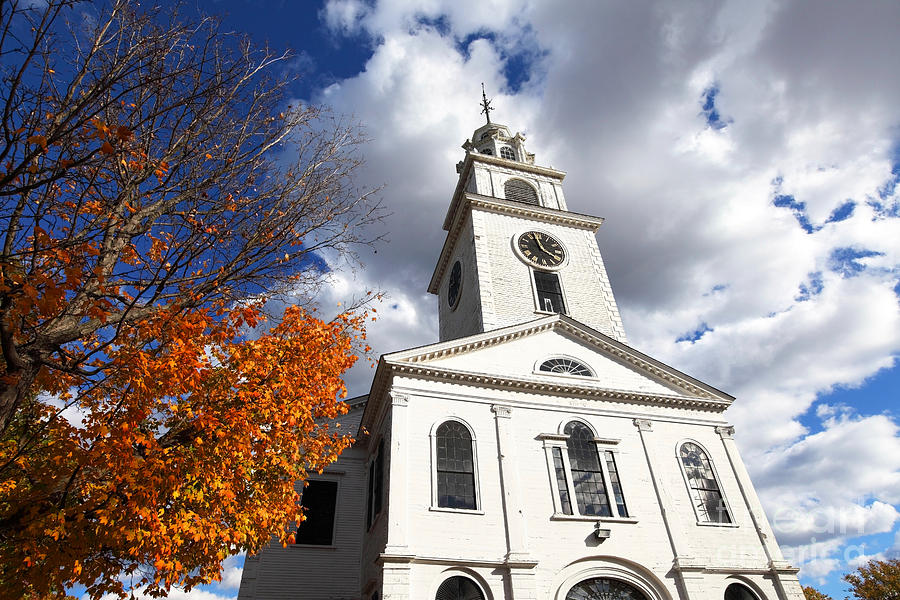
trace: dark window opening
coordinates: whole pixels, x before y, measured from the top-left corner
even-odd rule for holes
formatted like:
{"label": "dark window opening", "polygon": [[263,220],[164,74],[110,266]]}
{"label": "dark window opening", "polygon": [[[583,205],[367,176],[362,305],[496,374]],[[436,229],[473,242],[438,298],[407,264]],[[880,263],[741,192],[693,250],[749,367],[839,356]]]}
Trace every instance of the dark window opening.
{"label": "dark window opening", "polygon": [[726,589],[724,596],[724,600],[757,600],[757,596],[745,586],[738,583],[731,583]]}
{"label": "dark window opening", "polygon": [[319,545],[332,545],[334,528],[338,483],[333,481],[309,480],[306,484],[302,494],[301,503],[305,518],[298,527],[295,540],[296,544]]}
{"label": "dark window opening", "polygon": [[538,309],[543,311],[557,313],[565,314],[565,308],[562,291],[557,273],[538,271],[534,271],[534,276],[538,300]]}
{"label": "dark window opening", "polygon": [[383,500],[384,458],[384,438],[379,443],[375,459],[370,463],[369,470],[369,479],[368,483],[366,529],[368,530],[382,510]]}
{"label": "dark window opening", "polygon": [[489,148],[485,148],[481,150],[481,153],[487,155],[493,155],[493,153],[491,149]]}
{"label": "dark window opening", "polygon": [[470,433],[460,422],[448,421],[438,427],[436,434],[437,486],[438,506],[441,507],[476,510],[474,463],[472,440]]}

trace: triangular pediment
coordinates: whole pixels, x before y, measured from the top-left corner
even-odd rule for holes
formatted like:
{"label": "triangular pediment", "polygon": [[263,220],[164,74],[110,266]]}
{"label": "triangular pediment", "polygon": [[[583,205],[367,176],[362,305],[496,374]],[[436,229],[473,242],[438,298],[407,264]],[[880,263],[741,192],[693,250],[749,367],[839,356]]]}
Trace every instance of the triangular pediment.
{"label": "triangular pediment", "polygon": [[[385,355],[382,359],[383,366],[395,373],[495,387],[514,388],[553,394],[603,398],[623,401],[693,407],[709,410],[722,411],[733,401],[732,397],[630,347],[565,316],[555,315],[511,327]],[[570,361],[588,368],[588,375],[547,372],[541,369],[541,363],[558,358],[557,364]]]}

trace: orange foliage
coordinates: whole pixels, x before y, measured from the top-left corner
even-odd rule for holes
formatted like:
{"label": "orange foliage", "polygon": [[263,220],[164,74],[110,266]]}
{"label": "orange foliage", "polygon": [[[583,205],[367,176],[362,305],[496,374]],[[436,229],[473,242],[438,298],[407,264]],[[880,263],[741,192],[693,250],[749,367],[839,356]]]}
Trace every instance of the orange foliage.
{"label": "orange foliage", "polygon": [[[18,521],[13,538],[3,543],[5,570],[0,585],[1,597],[45,597],[77,582],[87,587],[92,596],[124,590],[121,583],[109,574],[132,574],[134,584],[148,583],[151,591],[217,579],[222,559],[241,550],[255,552],[274,535],[287,542],[286,522],[300,518],[293,483],[333,461],[352,439],[324,423],[346,411],[341,374],[357,359],[352,353],[364,315],[342,315],[328,324],[295,307],[288,307],[281,322],[256,339],[243,339],[244,327],[262,319],[257,306],[229,310],[223,319],[213,309],[163,310],[125,328],[108,354],[105,378],[95,382],[87,378],[52,376],[40,380],[44,393],[30,405],[31,417],[45,423],[44,442],[25,448],[15,436],[5,436],[0,451],[4,477],[0,482],[0,519]],[[24,295],[21,302],[38,313],[54,310],[61,297]],[[70,407],[70,418],[60,418],[62,403]]]}

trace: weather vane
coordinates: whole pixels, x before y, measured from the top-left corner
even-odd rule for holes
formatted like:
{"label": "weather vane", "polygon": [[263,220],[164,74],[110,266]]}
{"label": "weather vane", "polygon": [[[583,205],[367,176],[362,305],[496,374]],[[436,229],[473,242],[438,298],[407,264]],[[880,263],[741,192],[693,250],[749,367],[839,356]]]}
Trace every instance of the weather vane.
{"label": "weather vane", "polygon": [[484,85],[482,82],[482,93],[483,99],[482,104],[483,108],[481,112],[486,116],[487,120],[487,124],[491,123],[489,112],[495,109],[490,106],[490,101],[487,99],[485,91]]}

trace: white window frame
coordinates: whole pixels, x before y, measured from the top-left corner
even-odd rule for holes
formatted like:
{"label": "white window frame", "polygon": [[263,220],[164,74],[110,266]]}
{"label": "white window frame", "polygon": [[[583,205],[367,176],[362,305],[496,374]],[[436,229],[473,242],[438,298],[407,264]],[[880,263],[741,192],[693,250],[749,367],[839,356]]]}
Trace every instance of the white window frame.
{"label": "white window frame", "polygon": [[[628,507],[628,495],[625,490],[619,459],[620,452],[617,446],[620,439],[599,437],[591,424],[581,418],[571,417],[562,422],[557,433],[539,435],[543,443],[550,480],[554,511],[551,520],[582,520],[635,523],[639,521],[632,515],[620,515],[612,490],[611,479],[606,462],[605,451],[613,452],[619,474],[619,481],[626,504]],[[605,489],[610,507],[611,516],[581,515],[579,511],[568,453],[567,442],[570,436],[563,432],[566,425],[574,421],[586,426],[594,435],[593,441],[597,452]],[[572,514],[563,513],[553,458],[553,448],[560,448],[565,475],[567,491]]]}
{"label": "white window frame", "polygon": [[[681,471],[689,501],[693,509],[697,525],[711,527],[728,527],[735,528],[739,526],[736,519],[736,515],[729,503],[721,482],[723,482],[717,470],[715,462],[706,446],[694,439],[686,438],[681,440],[676,444],[675,451],[675,456]],[[681,458],[681,449],[684,443],[692,443],[701,448],[706,455],[713,473],[717,487],[730,519],[731,523],[722,523],[702,520],[697,508],[692,492],[692,488]]]}
{"label": "white window frame", "polygon": [[[543,268],[537,270],[534,266],[530,266],[529,273],[533,294],[534,312],[543,315],[552,315],[556,314],[565,315],[570,315],[570,308],[569,303],[564,285],[559,273],[559,267],[552,269]],[[540,298],[538,294],[534,273],[539,270],[546,272],[552,273],[557,276],[558,281],[562,295],[565,312],[555,312],[544,310],[540,305]]]}
{"label": "white window frame", "polygon": [[[448,415],[433,423],[429,434],[431,453],[431,505],[428,509],[432,511],[471,514],[484,514],[480,491],[480,476],[477,449],[477,439],[473,427],[463,419],[457,416]],[[449,421],[454,421],[459,423],[467,429],[471,437],[475,499],[475,509],[466,509],[438,506],[438,485],[437,462],[436,434],[438,427]]]}

